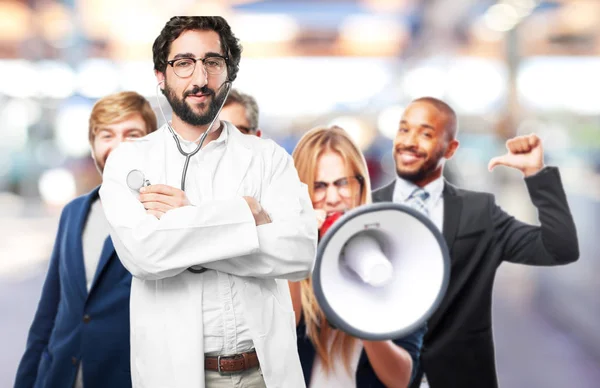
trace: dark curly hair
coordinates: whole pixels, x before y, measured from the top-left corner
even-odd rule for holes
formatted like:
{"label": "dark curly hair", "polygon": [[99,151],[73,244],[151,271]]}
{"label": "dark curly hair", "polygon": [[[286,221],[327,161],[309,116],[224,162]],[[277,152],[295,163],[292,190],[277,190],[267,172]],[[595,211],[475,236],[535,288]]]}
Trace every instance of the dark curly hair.
{"label": "dark curly hair", "polygon": [[237,76],[242,49],[238,39],[234,35],[226,20],[222,17],[218,16],[177,16],[171,18],[166,24],[159,35],[154,42],[152,48],[153,52],[154,70],[165,73],[167,65],[167,61],[172,42],[176,39],[184,32],[190,30],[212,30],[219,34],[222,51],[227,58],[228,80],[233,82]]}

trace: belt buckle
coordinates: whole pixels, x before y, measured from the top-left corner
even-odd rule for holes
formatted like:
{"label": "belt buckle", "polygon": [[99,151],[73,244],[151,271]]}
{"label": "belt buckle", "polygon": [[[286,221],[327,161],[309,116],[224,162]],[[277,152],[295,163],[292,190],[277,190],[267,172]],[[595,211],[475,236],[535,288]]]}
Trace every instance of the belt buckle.
{"label": "belt buckle", "polygon": [[218,355],[217,358],[217,369],[218,373],[222,376],[231,375],[237,373],[236,371],[222,371],[220,362],[222,357],[229,357],[231,356],[226,356]]}
{"label": "belt buckle", "polygon": [[198,274],[202,273],[208,270],[208,268],[203,267],[196,269],[192,267],[189,267],[187,270],[193,273]]}

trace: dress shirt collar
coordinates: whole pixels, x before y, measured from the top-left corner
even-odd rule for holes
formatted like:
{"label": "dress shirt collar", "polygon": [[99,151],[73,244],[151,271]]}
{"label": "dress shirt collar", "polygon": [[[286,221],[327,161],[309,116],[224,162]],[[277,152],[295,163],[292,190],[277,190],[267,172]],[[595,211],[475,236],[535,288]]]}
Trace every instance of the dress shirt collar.
{"label": "dress shirt collar", "polygon": [[[229,128],[225,122],[221,121],[222,131],[218,138],[213,141],[215,144],[222,143],[226,143],[229,136],[228,132]],[[191,147],[195,148],[200,140],[201,135],[193,141],[185,140],[176,130],[175,133],[181,144],[187,147]]]}

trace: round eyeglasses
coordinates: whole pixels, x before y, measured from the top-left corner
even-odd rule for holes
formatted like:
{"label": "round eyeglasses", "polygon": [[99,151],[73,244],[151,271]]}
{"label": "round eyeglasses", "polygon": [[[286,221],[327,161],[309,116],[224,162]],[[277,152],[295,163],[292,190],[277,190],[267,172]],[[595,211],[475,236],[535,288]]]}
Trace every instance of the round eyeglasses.
{"label": "round eyeglasses", "polygon": [[217,75],[221,74],[225,71],[227,64],[227,58],[220,56],[211,56],[204,58],[183,58],[171,60],[166,62],[173,68],[174,73],[181,78],[185,78],[189,77],[194,73],[197,61],[201,61],[207,73],[213,75]]}
{"label": "round eyeglasses", "polygon": [[326,198],[329,185],[333,185],[335,186],[340,197],[347,199],[353,199],[357,194],[361,194],[364,180],[362,176],[351,176],[347,177],[344,177],[332,182],[320,182],[318,181],[314,182],[313,191],[313,202],[320,202]]}

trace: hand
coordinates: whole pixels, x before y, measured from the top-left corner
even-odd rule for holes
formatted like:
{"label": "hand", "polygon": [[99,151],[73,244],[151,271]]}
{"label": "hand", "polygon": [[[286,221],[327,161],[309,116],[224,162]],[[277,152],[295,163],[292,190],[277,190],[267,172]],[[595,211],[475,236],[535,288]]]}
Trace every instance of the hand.
{"label": "hand", "polygon": [[148,214],[153,215],[159,219],[168,211],[177,208],[190,205],[190,203],[186,195],[182,190],[167,185],[159,184],[142,187],[140,190],[140,201],[144,206]]}
{"label": "hand", "polygon": [[490,172],[495,166],[502,165],[518,169],[522,171],[525,177],[531,176],[543,168],[543,149],[541,140],[535,133],[527,136],[520,136],[509,139],[506,143],[506,147],[509,151],[505,155],[499,156],[491,159],[488,166]]}
{"label": "hand", "polygon": [[315,212],[317,220],[317,229],[321,229],[322,226],[327,216],[327,214],[325,210],[319,209],[315,209]]}
{"label": "hand", "polygon": [[252,197],[244,196],[244,199],[247,203],[250,209],[255,220],[256,226],[271,223],[271,219],[264,209],[258,201]]}

